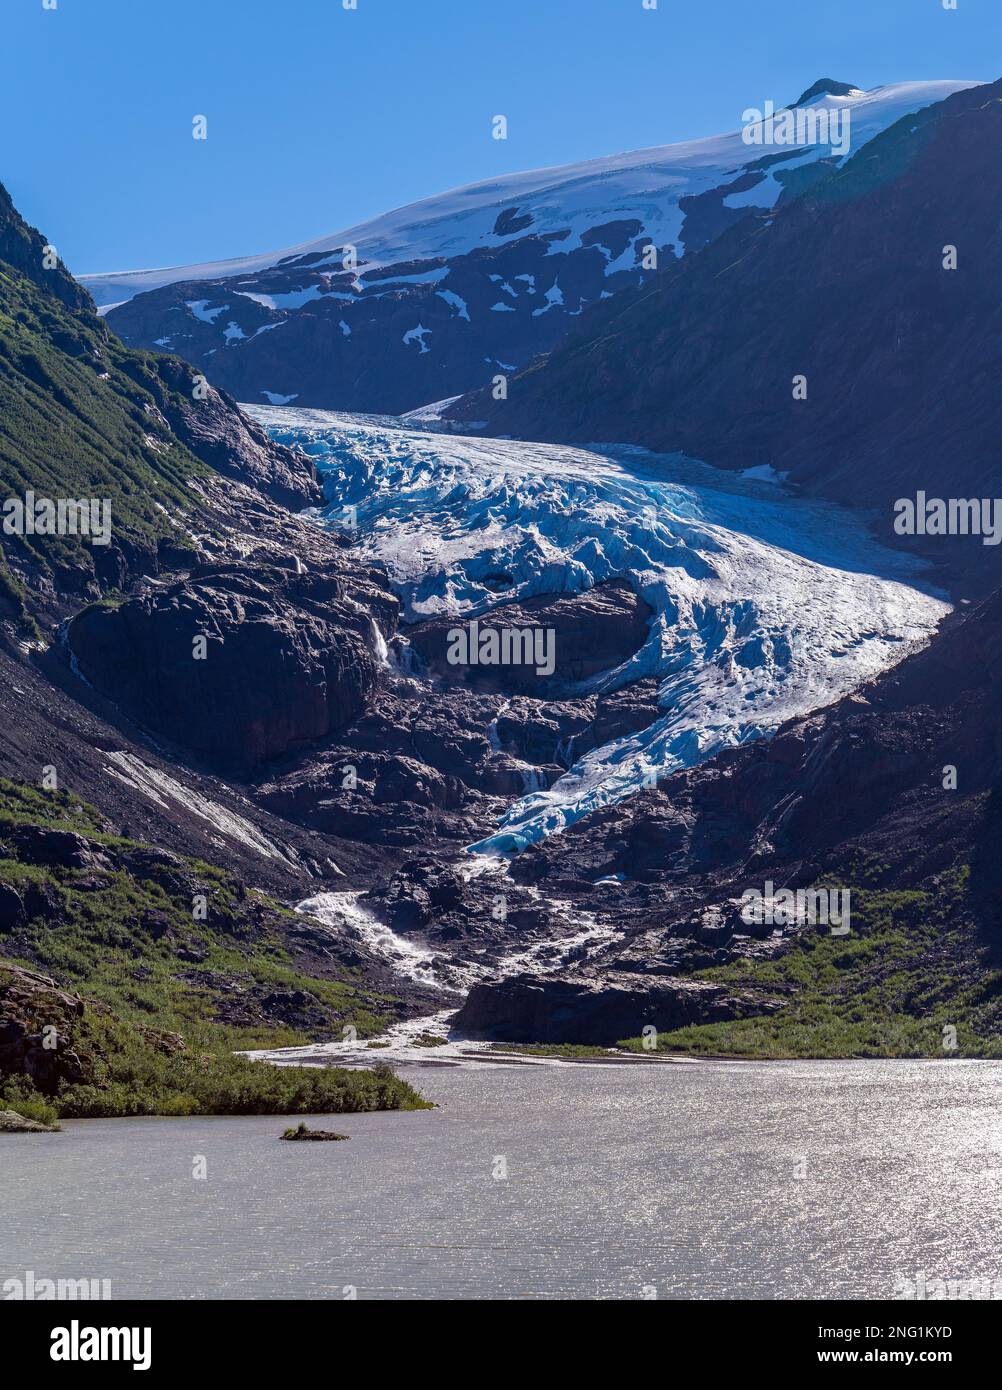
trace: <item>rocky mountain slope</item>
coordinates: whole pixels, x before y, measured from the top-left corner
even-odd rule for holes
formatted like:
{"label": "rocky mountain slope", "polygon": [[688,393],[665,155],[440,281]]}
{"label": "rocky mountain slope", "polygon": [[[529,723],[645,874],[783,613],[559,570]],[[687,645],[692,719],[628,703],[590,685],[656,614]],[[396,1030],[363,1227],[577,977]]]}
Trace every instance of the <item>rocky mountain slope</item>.
{"label": "rocky mountain slope", "polygon": [[[1002,1053],[1002,883],[995,846],[1002,809],[1002,736],[998,716],[1002,661],[1002,593],[949,624],[933,645],[828,709],[786,725],[773,740],[725,753],[618,806],[598,811],[560,836],[530,847],[512,864],[512,877],[545,893],[587,881],[626,933],[556,979],[528,975],[474,986],[456,1024],[476,1035],[560,1042],[605,1041],[639,1035],[645,1023],[665,1032],[661,1046],[812,1055],[892,1050],[935,1052],[942,1028],[960,1029],[962,1046],[976,1052]],[[741,916],[742,894],[826,886],[851,892],[851,932],[841,936],[801,915],[757,924]]]}
{"label": "rocky mountain slope", "polygon": [[[775,207],[848,156],[837,135],[788,147],[746,142],[740,130],[726,135],[498,178],[436,196],[287,251],[200,266],[83,277],[127,345],[178,352],[217,385],[244,401],[400,413],[492,382],[559,344],[592,306],[651,280],[651,247],[662,267],[711,242],[729,227]],[[805,91],[795,108],[851,120],[850,150],[857,150],[884,127],[966,85],[953,82],[903,83],[863,92],[847,84],[821,80]]]}
{"label": "rocky mountain slope", "polygon": [[[156,1038],[137,1060],[108,1019],[96,1021],[100,1082],[123,1104],[229,1104],[240,1082],[223,1069],[215,1102],[193,1092],[190,1060],[206,1026],[222,1051],[235,1040],[334,1038],[345,1024],[365,1033],[406,1015],[456,1016],[468,1033],[528,1042],[609,1043],[655,1027],[662,1045],[789,1053],[936,1052],[940,1028],[955,1028],[972,1054],[1000,1046],[997,895],[991,846],[997,812],[997,599],[953,618],[932,646],[848,696],[845,692],[926,637],[943,604],[869,568],[871,552],[826,504],[813,503],[806,537],[780,492],[753,479],[716,489],[690,469],[666,484],[653,460],[511,447],[508,463],[487,441],[429,435],[405,445],[385,421],[307,430],[278,444],[181,360],[122,346],[7,203],[0,221],[0,462],[7,491],[109,496],[113,541],[6,534],[0,657],[0,742],[7,807],[0,829],[0,945],[8,964],[6,1038],[24,1065],[50,993],[127,1011],[185,1042],[180,1072]],[[872,293],[887,293],[864,246],[905,199],[914,222],[961,125],[979,148],[995,127],[995,89],[983,87],[905,121],[807,196],[709,239],[651,282],[607,309],[626,364],[635,327],[663,332],[664,295],[725,344],[711,279],[726,299],[735,249],[774,280],[771,300],[755,279],[758,333],[793,334],[784,259],[764,250],[773,236],[803,278],[833,223],[856,242]],[[500,626],[553,632],[559,659],[538,671],[449,661],[454,622],[472,612]],[[770,885],[848,890],[854,901],[850,941],[797,917],[776,927],[745,921],[735,905],[745,889]],[[899,312],[902,380],[922,381],[926,318],[913,237],[901,282],[918,297]],[[294,510],[321,497],[310,457],[328,456],[355,527],[326,530]],[[545,376],[571,413],[578,403],[560,351],[511,385],[512,422]],[[853,500],[873,501],[920,477],[895,455],[882,474],[874,462]],[[976,370],[957,444],[992,418],[988,378]],[[656,787],[636,788],[676,717],[690,717]],[[775,459],[819,491],[848,486],[835,463],[815,472],[792,456]],[[722,462],[741,467],[730,411],[714,397]],[[961,206],[980,245],[994,236],[977,190]],[[185,905],[207,884],[219,918],[198,926]],[[707,746],[704,706],[727,714],[733,736]],[[520,799],[546,823],[525,834],[504,819]],[[550,793],[579,760],[588,768],[574,801]],[[54,1078],[57,1088],[92,1085],[80,1047],[81,1073]],[[961,477],[991,485],[970,447]],[[906,387],[893,380],[887,394],[900,425]],[[961,325],[974,323],[966,288],[953,305]],[[616,804],[596,790],[612,768]],[[753,708],[763,693],[775,702],[766,721]]]}
{"label": "rocky mountain slope", "polygon": [[[683,450],[714,464],[735,469],[766,465],[796,484],[855,506],[877,507],[880,532],[895,544],[923,543],[894,536],[892,503],[922,490],[930,497],[987,497],[998,476],[999,395],[991,387],[999,354],[1000,324],[995,279],[1000,250],[999,190],[994,154],[1002,128],[1002,83],[962,91],[899,121],[801,196],[750,217],[692,256],[595,311],[578,334],[512,381],[504,403],[481,391],[446,412],[458,419],[487,420],[490,431],[536,439],[631,441],[664,450]],[[926,538],[926,552],[948,560],[953,577],[974,569],[984,587],[991,583],[993,549],[967,536]]]}
{"label": "rocky mountain slope", "polygon": [[[387,1079],[302,1076],[287,1081],[228,1055],[238,1041],[293,1040],[350,1025],[364,1036],[407,1010],[398,982],[382,959],[289,910],[313,884],[344,875],[318,837],[275,819],[194,758],[176,757],[122,711],[143,668],[124,640],[101,625],[162,591],[173,596],[186,652],[157,631],[150,677],[196,747],[200,727],[215,752],[274,753],[279,729],[299,735],[296,672],[305,668],[324,621],[352,619],[365,640],[337,630],[326,664],[310,667],[302,695],[315,719],[324,708],[355,710],[353,691],[369,690],[380,621],[391,631],[397,608],[380,575],[289,512],[319,497],[310,463],[273,442],[224,395],[198,386],[181,361],[127,350],[107,329],[84,292],[47,252],[43,238],[23,223],[4,192],[0,201],[0,481],[27,515],[33,499],[102,498],[112,509],[105,543],[75,528],[4,526],[0,634],[0,759],[0,1094],[15,1108],[33,1107],[45,1093],[64,1114],[355,1107],[416,1102],[409,1088]],[[65,635],[78,622],[95,628],[93,645],[125,662],[106,697],[84,678]],[[205,668],[199,668],[188,623],[199,579],[221,613]],[[302,601],[313,604],[315,629],[281,604],[281,578],[309,565]],[[258,705],[246,728],[225,709],[241,695]],[[274,675],[284,661],[289,680],[276,707]],[[185,683],[180,671],[211,671],[204,685]],[[271,635],[289,639],[259,658]],[[59,1036],[53,1050],[43,1036],[50,1022]]]}
{"label": "rocky mountain slope", "polygon": [[21,611],[20,593],[30,591],[32,609],[57,611],[62,597],[96,596],[141,574],[154,575],[191,556],[189,529],[200,503],[196,481],[223,475],[243,481],[285,504],[304,505],[318,496],[308,463],[274,443],[227,398],[197,379],[178,359],[127,351],[97,316],[87,295],[49,252],[43,236],[23,222],[0,185],[0,481],[6,498],[97,498],[110,504],[111,528],[109,542],[95,545],[77,535],[33,534],[3,526],[0,599],[11,616]]}
{"label": "rocky mountain slope", "polygon": [[[110,496],[112,565],[85,535],[3,535],[11,607],[0,628],[0,750],[11,808],[0,873],[4,960],[21,971],[2,1024],[12,1044],[6,1100],[17,1106],[36,1082],[23,1039],[35,1036],[25,997],[42,1006],[52,989],[146,1013],[151,1026],[225,1050],[234,1041],[299,1041],[350,1026],[362,1035],[391,1020],[462,996],[462,958],[472,949],[487,961],[513,946],[567,934],[566,907],[539,903],[530,889],[511,888],[511,914],[495,916],[493,885],[468,882],[462,850],[531,779],[559,776],[555,742],[565,722],[615,736],[645,717],[642,698],[587,695],[561,707],[563,684],[598,659],[615,664],[629,657],[645,632],[647,609],[628,586],[579,596],[537,595],[532,614],[577,647],[576,663],[530,694],[421,680],[394,663],[400,604],[383,573],[349,543],[288,510],[319,495],[308,459],[273,442],[222,395],[194,391],[195,377],[179,360],[124,349],[59,265],[45,267],[43,242],[7,204],[2,274],[4,407],[0,461],[8,491]],[[106,1030],[91,1059],[116,1098],[76,1100],[90,1106],[181,1104],[191,1079],[143,1047],[139,1058]],[[289,907],[337,892],[350,904],[367,889],[386,916],[426,929],[453,985],[402,974],[377,918],[349,911],[325,920]],[[42,1078],[71,1107],[65,1088],[91,1084],[90,1071]],[[433,666],[441,631],[433,624],[414,638]],[[207,884],[208,919],[193,918],[191,902]],[[332,1100],[330,1092],[305,1089],[295,1105]],[[220,1093],[197,1104],[230,1105],[226,1068]],[[504,712],[508,751],[489,732]],[[140,1078],[144,1068],[160,1078],[152,1094]],[[594,646],[596,617],[603,617],[604,645]]]}

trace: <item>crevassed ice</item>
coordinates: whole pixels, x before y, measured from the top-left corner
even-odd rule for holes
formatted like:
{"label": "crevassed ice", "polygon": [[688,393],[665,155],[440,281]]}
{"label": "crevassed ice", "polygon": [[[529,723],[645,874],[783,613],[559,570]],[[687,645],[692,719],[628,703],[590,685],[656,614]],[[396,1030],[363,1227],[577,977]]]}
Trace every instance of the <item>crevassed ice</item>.
{"label": "crevassed ice", "polygon": [[[391,420],[318,411],[258,408],[253,411],[279,440],[310,452],[322,473],[329,504],[317,519],[334,528],[356,518],[362,551],[385,566],[411,621],[435,614],[474,615],[509,599],[585,589],[602,580],[626,576],[654,609],[646,644],[623,664],[581,687],[606,692],[641,677],[657,677],[663,716],[644,732],[603,746],[580,759],[551,787],[520,798],[494,833],[470,848],[483,853],[512,853],[678,768],[698,763],[723,748],[770,735],[786,719],[831,702],[924,643],[950,606],[921,584],[917,562],[879,546],[852,515],[834,506],[789,495],[773,484],[720,471],[678,455],[656,455],[626,445],[577,448],[426,433]],[[497,592],[498,575],[511,576],[510,588]]]}

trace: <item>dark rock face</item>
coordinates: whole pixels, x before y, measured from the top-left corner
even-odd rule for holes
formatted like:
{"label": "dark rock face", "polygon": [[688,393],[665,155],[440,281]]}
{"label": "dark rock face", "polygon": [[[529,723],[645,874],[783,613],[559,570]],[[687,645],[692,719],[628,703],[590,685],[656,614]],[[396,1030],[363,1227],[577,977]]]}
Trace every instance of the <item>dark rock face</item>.
{"label": "dark rock face", "polygon": [[522,976],[492,984],[475,985],[452,1025],[465,1036],[523,1042],[614,1044],[623,1038],[639,1036],[647,1026],[665,1032],[689,1024],[723,1021],[763,1012],[763,1001],[757,1000],[752,1004],[732,995],[722,986],[703,981],[676,979],[659,980],[622,973],[603,980]]}
{"label": "dark rock face", "polygon": [[109,869],[110,862],[99,842],[89,840],[81,834],[32,825],[14,828],[10,837],[20,860],[26,863],[74,869]]}
{"label": "dark rock face", "polygon": [[359,716],[332,744],[269,769],[267,780],[256,784],[256,799],[273,812],[324,833],[395,847],[471,842],[482,837],[486,827],[496,823],[508,804],[528,791],[552,785],[574,760],[601,742],[643,729],[660,717],[655,680],[642,681],[604,695],[555,700],[470,690],[463,684],[435,687],[389,672]]}
{"label": "dark rock face", "polygon": [[84,677],[142,724],[209,758],[254,765],[277,757],[295,745],[336,734],[360,714],[376,683],[373,619],[361,599],[371,600],[384,623],[396,607],[385,591],[369,591],[336,573],[302,574],[261,565],[197,566],[184,581],[132,599],[116,608],[96,606],[83,611],[71,622],[68,641]]}
{"label": "dark rock face", "polygon": [[19,893],[8,884],[0,882],[0,934],[6,934],[17,928],[24,920],[24,903]]}
{"label": "dark rock face", "polygon": [[[894,542],[892,502],[922,489],[931,497],[991,497],[1002,416],[1000,393],[987,389],[986,365],[997,357],[996,281],[1002,246],[998,213],[1002,184],[993,152],[1002,133],[1002,83],[958,93],[895,124],[801,197],[746,220],[703,249],[665,268],[642,292],[630,290],[601,306],[546,361],[510,381],[507,401],[495,401],[486,389],[452,406],[447,417],[488,422],[490,431],[536,439],[629,441],[662,450],[683,450],[718,466],[739,468],[768,463],[804,486],[851,505],[877,505],[887,539]],[[954,542],[951,563],[991,570],[992,549],[966,537]],[[958,270],[943,269],[944,248],[962,240]],[[794,399],[794,377],[807,377],[807,399]],[[937,537],[941,558],[952,542]]]}
{"label": "dark rock face", "polygon": [[[619,666],[642,647],[653,611],[626,580],[611,580],[583,592],[558,596],[541,596],[499,606],[479,616],[474,631],[469,620],[453,618],[429,620],[407,630],[411,646],[419,653],[431,674],[449,682],[461,681],[475,689],[534,695],[545,699],[570,689],[590,677]],[[517,665],[472,660],[492,632],[551,633],[541,644],[525,643]],[[450,634],[467,631],[461,662],[451,660],[457,644]],[[553,671],[547,672],[539,660],[545,653]]]}
{"label": "dark rock face", "polygon": [[88,1079],[85,1068],[71,1042],[76,1023],[85,1009],[81,999],[58,988],[49,977],[0,961],[0,1074],[24,1075],[46,1094],[53,1094],[61,1081],[73,1083]]}
{"label": "dark rock face", "polygon": [[197,398],[195,375],[189,366],[175,357],[159,356],[154,361],[155,372],[148,372],[148,360],[125,358],[125,365],[132,368],[138,384],[152,391],[162,422],[202,461],[222,475],[246,483],[280,504],[295,509],[319,504],[324,497],[310,460],[271,440],[259,424],[240,411],[234,398],[205,384]]}
{"label": "dark rock face", "polygon": [[[472,388],[520,366],[558,342],[588,304],[642,279],[639,221],[620,220],[592,228],[573,251],[560,248],[570,232],[532,234],[532,215],[508,209],[500,215],[495,235],[528,234],[499,247],[482,247],[448,259],[406,261],[368,271],[344,271],[337,251],[292,257],[262,272],[231,279],[179,283],[142,294],[108,313],[107,322],[130,347],[156,347],[179,353],[216,384],[240,400],[262,404],[273,396],[293,396],[295,405],[400,413]],[[633,264],[607,274],[608,263],[626,253],[632,241],[637,243]]]}
{"label": "dark rock face", "polygon": [[794,104],[795,107],[803,106],[819,96],[828,95],[843,97],[847,96],[858,90],[851,84],[844,83],[828,78],[820,78],[803,92]]}

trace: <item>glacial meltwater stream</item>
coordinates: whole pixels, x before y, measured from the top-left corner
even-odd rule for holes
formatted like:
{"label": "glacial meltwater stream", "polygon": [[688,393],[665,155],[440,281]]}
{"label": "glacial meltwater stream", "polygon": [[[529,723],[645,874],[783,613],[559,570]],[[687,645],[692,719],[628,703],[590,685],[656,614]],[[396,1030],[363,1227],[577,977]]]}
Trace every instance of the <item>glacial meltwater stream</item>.
{"label": "glacial meltwater stream", "polygon": [[[492,1055],[483,1047],[415,1048],[415,1031],[439,1031],[480,968],[475,960],[443,971],[421,941],[394,939],[350,892],[302,905],[333,925],[345,922],[407,977],[437,986],[441,1010],[392,1029],[381,1052],[348,1042],[271,1054],[279,1061],[391,1061],[439,1107],[431,1111],[336,1116],[348,1144],[281,1144],[281,1116],[69,1121],[61,1133],[7,1139],[0,1185],[0,1278],[108,1278],[115,1296],[151,1298],[884,1298],[954,1279],[998,1281],[1002,1148],[997,1102],[1002,1064],[961,1060],[750,1063],[658,1059],[558,1061]],[[306,448],[324,469],[330,505],[319,524],[355,523],[363,552],[385,564],[410,621],[432,613],[472,614],[503,600],[585,588],[603,579],[628,575],[656,611],[645,646],[621,668],[602,677],[606,689],[644,675],[658,678],[664,717],[643,733],[589,753],[552,787],[528,792],[477,849],[498,856],[636,791],[646,777],[706,758],[719,747],[769,735],[782,720],[829,702],[927,639],[947,605],[920,587],[913,564],[876,546],[856,521],[837,509],[787,496],[771,485],[624,448],[582,450],[429,434],[399,423],[284,409],[256,411],[279,439]],[[525,947],[489,970],[547,969],[541,948]],[[597,928],[571,919],[561,948],[587,951]],[[501,571],[513,577],[503,596],[483,581]]]}
{"label": "glacial meltwater stream", "polygon": [[[493,1053],[484,1045],[415,1046],[419,1031],[446,1032],[448,1017],[475,979],[558,964],[561,951],[587,952],[603,929],[569,913],[564,942],[517,948],[501,962],[439,962],[424,943],[388,932],[355,893],[332,893],[300,905],[442,997],[436,1013],[391,1028],[380,1051],[350,1040],[266,1055],[279,1062],[364,1064],[387,1058],[438,1107],[430,1111],[332,1116],[348,1144],[282,1144],[282,1117],[91,1120],[5,1144],[0,1200],[0,1277],[108,1279],[117,1298],[889,1298],[940,1287],[938,1280],[1002,1281],[997,1236],[1002,1183],[1002,1139],[997,1100],[1002,1064],[957,1060],[758,1063],[656,1058],[556,1060]],[[656,676],[665,717],[638,735],[590,752],[550,788],[530,788],[471,857],[471,872],[495,872],[490,862],[637,790],[646,777],[705,759],[718,748],[769,735],[784,719],[828,703],[926,640],[948,606],[921,587],[913,564],[878,547],[847,513],[691,462],[620,448],[581,450],[427,433],[401,422],[292,410],[255,411],[282,441],[308,449],[324,472],[329,503],[318,524],[351,524],[365,554],[384,563],[410,622],[437,613],[473,614],[504,600],[579,589],[627,575],[656,612],[642,650],[599,682],[604,689]],[[483,581],[502,573],[512,577],[505,595]]]}

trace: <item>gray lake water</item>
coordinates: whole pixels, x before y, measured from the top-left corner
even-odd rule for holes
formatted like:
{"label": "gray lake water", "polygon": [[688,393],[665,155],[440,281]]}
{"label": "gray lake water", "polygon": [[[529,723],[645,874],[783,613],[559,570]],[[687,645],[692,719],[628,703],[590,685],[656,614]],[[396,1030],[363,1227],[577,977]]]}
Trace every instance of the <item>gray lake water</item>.
{"label": "gray lake water", "polygon": [[[1000,1210],[1002,1206],[1002,1064],[955,1061],[897,1062],[425,1067],[402,1072],[441,1107],[429,1112],[332,1117],[329,1125],[351,1135],[349,1144],[285,1144],[281,1118],[143,1119],[69,1122],[58,1136],[4,1136],[0,1142],[0,1277],[106,1277],[116,1298],[344,1298],[351,1287],[360,1299],[666,1298],[892,1298],[899,1277],[1000,1279]],[[198,1155],[207,1160],[206,1180],[191,1176]]]}

